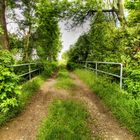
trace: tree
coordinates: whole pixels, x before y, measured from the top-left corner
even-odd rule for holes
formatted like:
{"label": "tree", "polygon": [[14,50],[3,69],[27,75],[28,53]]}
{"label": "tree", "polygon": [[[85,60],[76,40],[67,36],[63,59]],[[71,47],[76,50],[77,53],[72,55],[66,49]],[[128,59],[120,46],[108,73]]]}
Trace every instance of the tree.
{"label": "tree", "polygon": [[6,17],[5,18],[6,5],[7,1],[5,0],[1,0],[0,3],[0,26],[2,29],[2,33],[0,35],[0,43],[1,49],[10,50],[9,42],[7,30]]}
{"label": "tree", "polygon": [[61,43],[60,39],[61,35],[60,34],[60,30],[58,24],[59,19],[58,15],[60,12],[59,13],[59,8],[57,7],[57,3],[53,2],[50,2],[46,0],[46,1],[41,2],[38,4],[36,16],[37,16],[37,29],[35,33],[36,43],[36,47],[38,54],[40,57],[40,58],[51,61],[56,60],[57,58],[58,53],[61,48]]}
{"label": "tree", "polygon": [[74,45],[75,46],[71,46],[71,47],[67,54],[68,54],[69,58],[68,60],[71,62],[74,62],[79,63],[81,61],[86,61],[88,57],[88,56],[90,53],[91,49],[89,43],[90,45],[89,40],[89,34],[84,34],[80,36],[77,41]]}
{"label": "tree", "polygon": [[126,21],[124,13],[124,4],[123,0],[109,0],[105,1],[87,0],[76,0],[72,2],[69,5],[67,4],[69,7],[67,9],[63,9],[63,16],[67,19],[71,18],[73,22],[72,27],[76,27],[74,26],[81,24],[86,21],[86,20],[95,16],[98,11],[101,11],[107,15],[111,18],[114,18],[114,21],[116,21],[116,17],[119,22],[120,20],[121,25],[125,26],[126,25]]}
{"label": "tree", "polygon": [[[97,12],[92,19],[92,21],[90,29],[88,33],[88,37],[89,41],[87,45],[85,46],[91,46],[87,48],[90,50],[89,53],[87,53],[85,48],[81,48],[82,45],[80,43],[84,44],[83,41],[79,42],[80,37],[75,45],[71,48],[69,52],[68,52],[70,60],[77,63],[77,60],[83,56],[83,51],[88,54],[88,58],[88,60],[93,61],[101,61],[118,62],[123,63],[123,73],[124,81],[123,79],[124,85],[123,83],[124,89],[125,89],[130,93],[134,95],[134,97],[137,97],[140,92],[140,71],[139,73],[140,65],[140,39],[139,35],[140,33],[139,22],[140,16],[139,10],[140,6],[138,5],[140,4],[137,0],[135,1],[127,1],[126,5],[129,11],[129,14],[127,18],[127,25],[125,29],[124,26],[114,26],[113,22],[112,21],[107,14],[101,11]],[[110,70],[114,73],[119,73],[119,70],[116,68],[112,68],[105,66],[103,66],[99,65],[98,67],[103,69],[107,71]]]}

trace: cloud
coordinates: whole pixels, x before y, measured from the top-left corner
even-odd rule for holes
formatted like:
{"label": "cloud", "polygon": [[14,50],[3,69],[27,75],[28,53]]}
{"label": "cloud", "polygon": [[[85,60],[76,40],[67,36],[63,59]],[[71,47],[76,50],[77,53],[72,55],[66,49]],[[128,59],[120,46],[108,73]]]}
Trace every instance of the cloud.
{"label": "cloud", "polygon": [[60,23],[59,21],[59,24],[62,36],[62,45],[63,47],[59,55],[59,58],[58,59],[60,60],[63,53],[70,48],[70,45],[74,44],[76,42],[80,35],[84,34],[83,33],[88,31],[89,30],[89,26],[90,22],[88,21],[81,26],[79,27],[73,28],[75,29],[67,30],[66,28],[66,24],[65,26],[66,22],[65,21],[61,21]]}

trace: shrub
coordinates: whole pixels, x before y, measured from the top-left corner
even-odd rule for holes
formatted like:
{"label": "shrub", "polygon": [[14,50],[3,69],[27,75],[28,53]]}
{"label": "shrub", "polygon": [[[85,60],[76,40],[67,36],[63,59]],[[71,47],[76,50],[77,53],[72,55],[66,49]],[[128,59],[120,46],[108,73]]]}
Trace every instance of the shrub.
{"label": "shrub", "polygon": [[66,66],[68,70],[72,71],[76,69],[76,68],[80,68],[81,66],[80,65],[73,62],[68,62]]}
{"label": "shrub", "polygon": [[140,70],[138,69],[134,69],[136,70],[132,69],[134,70],[130,69],[128,70],[127,71],[127,78],[124,79],[124,88],[130,93],[134,95],[134,97],[135,97],[139,96],[140,98]]}
{"label": "shrub", "polygon": [[14,60],[11,55],[8,51],[0,51],[0,64],[1,62],[0,67],[0,81],[1,85],[0,86],[0,112],[5,114],[6,113],[13,110],[17,107],[18,107],[19,102],[18,101],[18,97],[20,93],[20,92],[18,84],[18,77],[14,74],[13,70],[14,69],[8,66],[9,65],[14,64]]}
{"label": "shrub", "polygon": [[57,62],[51,62],[45,61],[47,62],[43,62],[43,75],[47,77],[53,74],[55,70],[56,71],[57,70],[57,66],[58,66]]}

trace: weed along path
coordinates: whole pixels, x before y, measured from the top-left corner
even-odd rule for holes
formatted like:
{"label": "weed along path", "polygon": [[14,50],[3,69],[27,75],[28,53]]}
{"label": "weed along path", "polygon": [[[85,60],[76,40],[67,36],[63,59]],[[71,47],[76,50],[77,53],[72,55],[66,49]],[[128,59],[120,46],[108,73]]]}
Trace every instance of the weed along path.
{"label": "weed along path", "polygon": [[4,126],[0,128],[0,140],[36,140],[37,138],[38,129],[43,119],[43,118],[47,117],[48,113],[48,107],[54,99],[60,99],[67,100],[71,99],[76,101],[78,100],[82,102],[86,107],[90,115],[89,121],[88,121],[93,137],[98,137],[98,139],[109,140],[132,140],[134,139],[129,133],[126,129],[120,127],[119,123],[112,116],[108,109],[104,107],[104,106],[96,95],[92,93],[88,87],[74,74],[70,73],[68,79],[65,74],[60,73],[60,77],[58,74],[58,78],[51,78],[46,81],[42,86],[40,90],[33,96],[29,104],[23,112],[18,116],[9,122]]}

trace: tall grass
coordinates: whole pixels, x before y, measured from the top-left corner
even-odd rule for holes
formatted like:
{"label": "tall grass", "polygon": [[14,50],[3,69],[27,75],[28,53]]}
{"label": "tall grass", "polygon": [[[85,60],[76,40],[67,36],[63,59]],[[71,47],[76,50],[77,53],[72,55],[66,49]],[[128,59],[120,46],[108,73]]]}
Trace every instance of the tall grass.
{"label": "tall grass", "polygon": [[75,86],[73,79],[70,77],[69,72],[65,69],[61,69],[58,74],[57,81],[56,85],[54,85],[58,88],[65,89],[69,90],[67,89],[73,89]]}
{"label": "tall grass", "polygon": [[49,109],[48,117],[43,121],[41,126],[38,132],[37,139],[38,140],[91,140],[91,132],[89,128],[88,127],[87,120],[89,115],[88,114],[85,108],[80,102],[76,102],[71,100],[55,100],[51,105]]}
{"label": "tall grass", "polygon": [[45,79],[44,80],[44,76],[43,78],[41,74],[40,76],[38,76],[34,78],[22,85],[21,89],[21,93],[19,97],[20,107],[21,109],[25,106],[32,95],[39,90],[40,87],[43,83]]}
{"label": "tall grass", "polygon": [[98,95],[111,110],[115,116],[119,119],[121,123],[125,126],[136,135],[139,137],[140,135],[140,98],[135,99],[132,95],[122,90],[120,90],[118,85],[114,83],[111,83],[107,78],[98,76],[98,77],[91,71],[83,69],[82,70],[77,69],[75,72],[91,89],[94,92]]}

